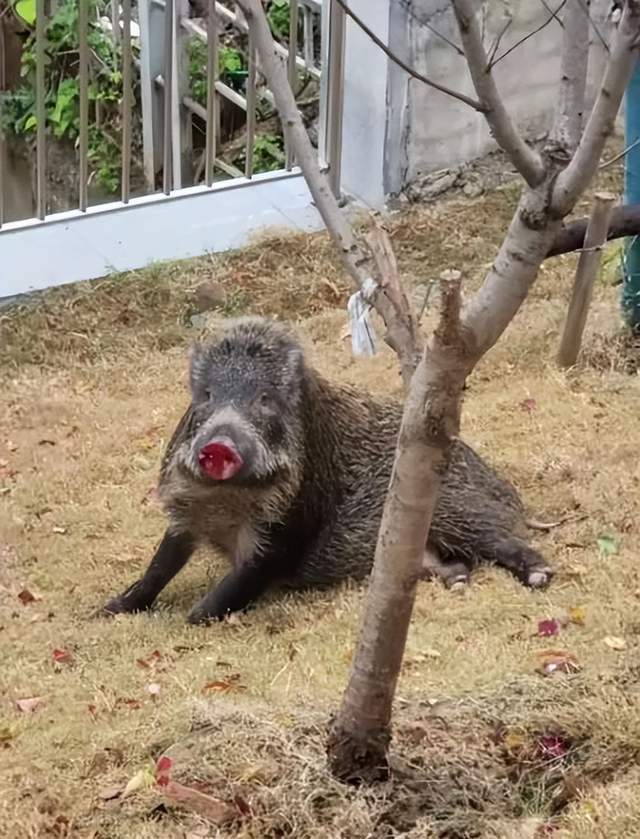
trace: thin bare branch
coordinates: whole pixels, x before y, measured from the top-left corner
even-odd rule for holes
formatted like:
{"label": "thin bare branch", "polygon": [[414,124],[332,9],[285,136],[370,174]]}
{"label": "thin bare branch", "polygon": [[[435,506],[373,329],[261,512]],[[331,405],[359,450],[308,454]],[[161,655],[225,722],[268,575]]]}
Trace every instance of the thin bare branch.
{"label": "thin bare branch", "polygon": [[338,4],[360,29],[398,66],[412,77],[428,86],[464,103],[480,112],[484,112],[485,108],[480,102],[430,79],[417,71],[392,52],[388,46],[352,11],[344,0],[335,0]]}
{"label": "thin bare branch", "polygon": [[429,30],[433,34],[444,42],[457,52],[460,56],[464,56],[464,52],[461,47],[434,27],[429,21],[425,20],[414,12],[412,8],[412,0],[399,0],[399,4],[405,11],[407,15],[418,25]]}
{"label": "thin bare branch", "polygon": [[513,17],[509,17],[501,31],[497,35],[489,55],[487,69],[489,72],[494,65],[494,60],[498,51],[501,42],[508,29],[510,28],[513,22]]}
{"label": "thin bare branch", "polygon": [[[588,220],[587,216],[572,221],[562,226],[555,237],[545,257],[545,259],[583,249]],[[612,211],[607,237],[607,241],[640,235],[640,204],[617,206]]]}
{"label": "thin bare branch", "polygon": [[553,211],[559,217],[566,215],[588,184],[601,156],[606,141],[612,132],[615,120],[627,85],[638,58],[638,47],[640,35],[640,0],[627,0],[608,61],[601,87],[575,155],[565,170],[558,176],[551,198]]}
{"label": "thin bare branch", "polygon": [[579,0],[579,4],[587,18],[596,35],[608,54],[610,51],[609,45],[592,16],[590,11],[589,4],[590,0]]}
{"label": "thin bare branch", "polygon": [[530,186],[537,186],[544,177],[545,171],[541,156],[526,143],[515,127],[502,101],[491,72],[487,72],[488,61],[481,37],[480,29],[477,22],[475,5],[472,0],[452,0],[453,6],[470,72],[476,92],[485,111],[485,117],[498,144],[506,153],[515,167]]}
{"label": "thin bare branch", "polygon": [[598,170],[603,170],[607,168],[618,161],[623,158],[634,148],[640,144],[640,138],[638,138],[619,153],[614,156],[608,160],[601,163]]}
{"label": "thin bare branch", "polygon": [[546,0],[540,0],[541,5],[545,8],[548,13],[554,18],[561,28],[564,28],[564,24],[558,15],[558,11],[554,12],[547,3]]}
{"label": "thin bare branch", "polygon": [[[510,54],[531,38],[547,27],[554,19],[563,25],[558,17],[559,10],[560,12],[568,0],[563,0],[555,11],[550,10],[550,16],[542,24],[520,39],[513,45],[489,63],[489,69],[491,69]],[[548,9],[546,3],[542,4]]]}

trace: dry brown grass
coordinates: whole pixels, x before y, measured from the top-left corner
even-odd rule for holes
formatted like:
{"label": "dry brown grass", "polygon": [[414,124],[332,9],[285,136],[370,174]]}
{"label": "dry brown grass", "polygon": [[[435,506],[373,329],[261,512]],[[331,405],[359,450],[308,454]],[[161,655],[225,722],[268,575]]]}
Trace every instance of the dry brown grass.
{"label": "dry brown grass", "polygon": [[[421,585],[396,707],[393,782],[373,789],[347,789],[330,779],[324,765],[323,728],[343,689],[364,598],[364,589],[348,585],[335,592],[271,598],[237,622],[206,629],[187,627],[184,614],[219,565],[202,555],[170,586],[153,615],[91,620],[90,611],[140,573],[162,529],[162,518],[149,499],[163,445],[185,403],[185,346],[191,336],[189,288],[209,274],[235,293],[237,308],[299,318],[317,364],[326,372],[378,392],[399,390],[396,362],[388,351],[369,362],[355,363],[343,340],[345,283],[323,236],[282,239],[224,257],[173,266],[44,295],[36,306],[4,315],[0,348],[3,395],[0,418],[0,641],[3,647],[0,674],[0,835],[10,837],[70,836],[133,839],[210,836],[382,839],[389,837],[535,837],[552,818],[562,839],[640,836],[639,596],[640,387],[608,351],[618,331],[615,289],[599,284],[586,345],[601,360],[564,376],[552,366],[575,259],[550,261],[521,314],[472,378],[464,413],[464,436],[516,481],[537,518],[552,519],[574,509],[586,516],[537,539],[558,573],[547,593],[530,593],[497,569],[478,572],[467,595],[455,596],[434,583]],[[418,284],[450,265],[464,265],[473,285],[492,256],[516,196],[512,188],[469,203],[451,204],[395,218],[394,237],[403,269]],[[173,758],[178,779],[200,783],[222,799],[243,798],[252,811],[220,834],[193,815],[165,807],[155,789],[107,802],[100,797],[165,752]],[[544,678],[535,673],[540,649],[567,649],[580,661],[580,672]],[[555,639],[535,637],[538,619],[566,614],[573,607],[584,608],[584,625],[569,624]],[[569,752],[561,760],[544,759],[535,749],[541,735],[561,736]],[[19,714],[15,699],[43,697],[35,714]],[[218,679],[246,689],[203,693],[205,685]],[[603,557],[596,540],[606,534],[615,540],[617,552]],[[52,649],[70,650],[74,661],[53,668]],[[24,606],[16,595],[25,586],[42,599]],[[623,638],[626,649],[614,652],[604,640],[611,635]],[[157,649],[161,656],[151,667],[137,664]],[[146,690],[152,682],[161,686],[156,699]]]}

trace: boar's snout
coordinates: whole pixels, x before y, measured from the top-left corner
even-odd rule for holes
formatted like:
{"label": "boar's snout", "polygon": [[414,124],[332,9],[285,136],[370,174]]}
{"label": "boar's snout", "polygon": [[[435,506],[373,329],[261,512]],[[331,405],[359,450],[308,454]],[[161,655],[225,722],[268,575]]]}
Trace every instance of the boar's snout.
{"label": "boar's snout", "polygon": [[220,436],[213,439],[200,449],[198,459],[200,467],[207,476],[217,481],[227,480],[235,476],[243,466],[243,459],[232,440],[228,437]]}

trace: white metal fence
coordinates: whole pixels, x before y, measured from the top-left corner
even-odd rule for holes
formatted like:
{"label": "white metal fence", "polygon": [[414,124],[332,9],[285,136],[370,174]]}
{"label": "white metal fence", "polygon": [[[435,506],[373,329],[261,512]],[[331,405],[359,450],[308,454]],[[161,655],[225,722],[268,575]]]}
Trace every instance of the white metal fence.
{"label": "white metal fence", "polygon": [[[286,142],[280,159],[261,172],[256,160],[260,109],[274,111],[272,94],[264,84],[247,23],[232,1],[208,0],[195,16],[187,0],[108,0],[102,10],[91,0],[58,0],[58,4],[77,4],[77,135],[74,164],[77,172],[77,200],[63,212],[50,212],[48,143],[52,143],[51,83],[47,78],[49,27],[57,0],[35,0],[37,14],[31,37],[34,57],[33,149],[35,153],[34,217],[7,222],[3,217],[2,194],[9,173],[1,170],[7,155],[0,155],[0,297],[137,267],[159,260],[180,258],[240,245],[251,232],[265,226],[285,226],[309,230],[320,225],[307,190]],[[340,190],[340,168],[345,20],[336,0],[289,0],[289,30],[276,46],[287,66],[293,88],[300,91],[310,83],[319,100],[318,154],[336,192]],[[121,74],[121,94],[117,104],[119,137],[108,138],[119,147],[119,197],[92,202],[89,189],[93,175],[89,140],[100,127],[101,102],[93,87],[94,45],[97,30],[107,33],[117,47],[110,72]],[[221,115],[229,104],[241,116],[241,166],[221,154]],[[220,54],[234,40],[246,59],[235,85],[220,72]],[[206,66],[200,70],[200,102],[192,91],[193,61],[191,51],[194,40],[203,45]],[[194,126],[205,136],[202,149],[194,145]],[[12,142],[4,120],[1,143]],[[3,113],[11,91],[3,91],[0,74]],[[133,163],[140,174],[132,186]]]}

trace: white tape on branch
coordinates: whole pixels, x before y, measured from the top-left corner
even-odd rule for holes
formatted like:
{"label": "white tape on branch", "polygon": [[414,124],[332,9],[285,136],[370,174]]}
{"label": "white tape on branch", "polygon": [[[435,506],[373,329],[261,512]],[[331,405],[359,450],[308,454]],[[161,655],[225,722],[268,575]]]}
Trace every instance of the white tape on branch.
{"label": "white tape on branch", "polygon": [[363,285],[362,289],[350,296],[348,303],[348,311],[350,323],[350,330],[352,345],[353,356],[370,357],[376,354],[376,342],[375,333],[369,319],[369,313],[371,306],[370,301],[376,289],[376,282],[370,277]]}

